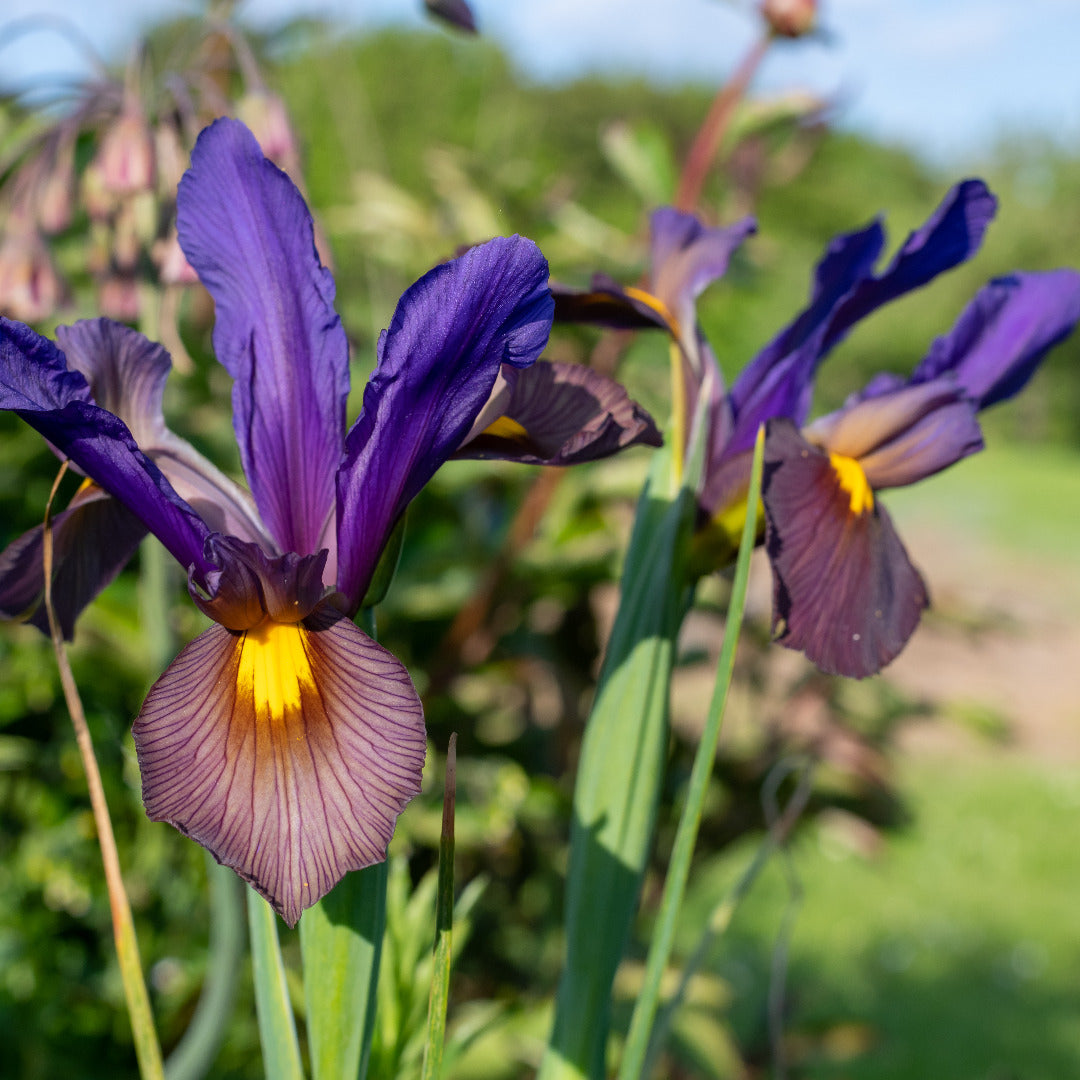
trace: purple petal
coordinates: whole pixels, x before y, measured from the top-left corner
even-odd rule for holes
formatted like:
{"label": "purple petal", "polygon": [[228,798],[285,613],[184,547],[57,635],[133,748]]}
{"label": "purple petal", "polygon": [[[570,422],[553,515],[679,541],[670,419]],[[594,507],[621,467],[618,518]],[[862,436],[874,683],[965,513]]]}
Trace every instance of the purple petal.
{"label": "purple petal", "polygon": [[730,450],[734,454],[750,448],[759,423],[774,417],[786,417],[801,425],[809,412],[813,376],[820,361],[847,333],[855,323],[884,304],[932,280],[935,276],[969,258],[977,249],[996,208],[996,200],[980,180],[968,180],[954,186],[925,225],[911,234],[888,266],[879,276],[870,272],[884,241],[880,223],[834,240],[825,259],[817,269],[812,304],[745,369],[731,390],[735,421]]}
{"label": "purple petal", "polygon": [[334,282],[315,252],[312,218],[292,181],[264,157],[251,133],[238,121],[220,118],[200,135],[178,193],[178,234],[183,251],[216,302],[214,345],[218,357],[233,378],[234,421],[243,467],[263,521],[281,550],[308,553],[318,550],[334,509],[334,476],[340,460],[349,380],[346,335],[333,308]]}
{"label": "purple petal", "polygon": [[129,430],[116,416],[89,402],[90,390],[82,374],[68,370],[64,356],[51,342],[19,323],[0,318],[0,408],[14,411],[48,440],[62,456],[69,458],[90,478],[125,505],[165,546],[183,566],[202,576],[214,568],[203,555],[209,528],[178,495],[155,464],[139,450]]}
{"label": "purple petal", "polygon": [[[86,485],[77,492],[66,509],[53,517],[53,565],[52,602],[63,636],[69,640],[73,637],[76,617],[114,578],[134,554],[146,531],[142,523],[121,504],[95,485]],[[0,555],[0,618],[25,620],[49,634],[48,618],[44,606],[43,527],[39,525],[11,543]]]}
{"label": "purple petal", "polygon": [[492,458],[513,460],[529,464],[568,465],[606,457],[633,444],[660,445],[662,440],[651,416],[629,397],[622,385],[582,365],[539,361],[528,369],[508,369],[505,390],[492,395],[494,399],[481,413],[464,445],[453,456],[461,458]]}
{"label": "purple petal", "polygon": [[822,342],[823,351],[832,348],[854,324],[879,307],[927,283],[939,274],[964,262],[978,250],[986,229],[996,212],[997,200],[981,180],[971,179],[956,184],[924,225],[910,235],[883,273],[865,278],[839,307],[830,321],[828,332]]}
{"label": "purple petal", "polygon": [[766,547],[774,574],[773,636],[783,645],[803,651],[822,670],[859,678],[876,673],[899,653],[917,625],[929,599],[924,582],[911,563],[886,511],[875,498],[872,507],[852,508],[852,496],[824,451],[807,443],[789,421],[779,419],[768,424],[763,492],[766,515]]}
{"label": "purple petal", "polygon": [[801,424],[809,410],[813,374],[822,351],[821,345],[833,312],[859,281],[869,274],[884,244],[884,232],[878,221],[864,229],[834,238],[815,270],[814,283],[809,306],[744,368],[731,388],[730,399],[735,422],[728,452],[735,455],[751,450],[759,425],[772,417],[787,417]]}
{"label": "purple petal", "polygon": [[873,489],[907,485],[927,477],[982,449],[983,443],[974,405],[951,378],[943,378],[866,398],[814,422],[804,432],[807,440],[829,452],[858,460]]}
{"label": "purple petal", "polygon": [[327,550],[314,555],[285,554],[280,556],[269,556],[256,545],[233,538],[214,535],[207,541],[207,555],[219,569],[209,575],[204,589],[189,588],[192,598],[203,613],[231,631],[245,631],[254,628],[266,618],[275,622],[294,623],[307,618],[324,597],[323,575],[327,560]]}
{"label": "purple petal", "polygon": [[240,635],[215,625],[186,647],[151,690],[133,727],[147,813],[153,820],[167,820],[249,881],[291,925],[349,871],[383,860],[398,814],[419,790],[426,745],[421,705],[408,675],[399,662],[346,619],[323,612],[300,624],[271,623]]}
{"label": "purple petal", "polygon": [[477,34],[477,27],[473,13],[465,0],[424,0],[425,7],[435,17],[460,30],[473,34]]}
{"label": "purple petal", "polygon": [[167,428],[162,411],[162,397],[171,362],[166,350],[129,327],[101,318],[56,328],[69,367],[82,373],[90,385],[94,402],[120,418],[127,426],[142,451],[159,467],[178,495],[193,508],[211,529],[253,541],[270,550],[275,546],[261,525],[250,497],[188,443]]}
{"label": "purple petal", "polygon": [[691,333],[696,323],[694,303],[705,287],[726,273],[732,254],[747,237],[756,231],[756,221],[748,217],[727,228],[708,228],[693,215],[681,212],[671,207],[664,207],[654,212],[651,218],[651,290],[676,317],[680,336]]}
{"label": "purple petal", "polygon": [[1070,334],[1080,317],[1080,273],[1064,269],[1043,273],[1016,274],[994,280],[978,292],[949,333],[935,340],[913,377],[914,381],[930,381],[945,372],[952,372],[966,392],[983,408],[1012,397],[1024,386],[1048,351]]}
{"label": "purple petal", "polygon": [[379,362],[364,392],[363,411],[346,438],[346,455],[338,475],[338,585],[353,609],[360,603],[385,543],[402,511],[440,465],[460,446],[491,393],[502,363],[524,368],[533,363],[546,344],[552,317],[552,302],[547,285],[547,263],[534,244],[520,237],[494,239],[429,272],[407,290],[398,305],[390,327],[379,340]]}

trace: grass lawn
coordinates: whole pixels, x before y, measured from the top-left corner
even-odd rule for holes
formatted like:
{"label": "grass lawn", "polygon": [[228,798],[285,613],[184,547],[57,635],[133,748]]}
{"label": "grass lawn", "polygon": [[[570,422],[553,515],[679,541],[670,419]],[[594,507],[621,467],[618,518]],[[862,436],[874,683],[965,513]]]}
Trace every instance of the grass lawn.
{"label": "grass lawn", "polygon": [[[832,1080],[1057,1080],[1080,1075],[1080,857],[1077,852],[1080,776],[1076,769],[1037,767],[997,753],[967,761],[914,761],[902,770],[914,821],[871,858],[857,853],[836,821],[815,822],[796,842],[793,862],[804,893],[790,945],[787,1030],[794,1075]],[[790,895],[784,876],[776,865],[767,872],[744,903],[727,938],[716,950],[716,965],[734,991],[733,1019],[743,1047],[764,1041],[766,972]],[[700,925],[707,901],[751,853],[747,850],[698,878],[684,925]]]}

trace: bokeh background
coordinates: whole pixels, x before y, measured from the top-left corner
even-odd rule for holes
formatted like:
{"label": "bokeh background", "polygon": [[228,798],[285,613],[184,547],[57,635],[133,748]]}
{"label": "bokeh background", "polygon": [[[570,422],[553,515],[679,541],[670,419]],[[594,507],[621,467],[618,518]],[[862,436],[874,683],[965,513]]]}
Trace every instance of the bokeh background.
{"label": "bokeh background", "polygon": [[[768,642],[769,567],[755,565],[750,619],[679,945],[684,960],[775,816],[767,797],[807,799],[786,851],[755,885],[693,983],[660,1074],[677,1078],[766,1076],[781,1039],[789,1077],[865,1080],[1054,1080],[1080,1072],[1080,827],[1080,559],[1080,340],[1059,348],[1022,398],[986,416],[988,451],[917,487],[885,496],[935,602],[909,648],[883,675],[859,684],[830,680]],[[706,1],[475,3],[481,37],[465,38],[424,19],[419,3],[305,4],[258,0],[234,8],[267,85],[287,102],[310,200],[327,241],[359,390],[401,290],[460,245],[515,231],[537,240],[559,281],[583,285],[597,269],[630,283],[644,270],[647,211],[671,198],[680,162],[718,87],[760,31],[753,7]],[[470,462],[448,465],[411,511],[398,578],[378,617],[382,639],[408,664],[426,701],[431,742],[426,793],[404,813],[394,845],[398,919],[386,980],[401,1009],[380,1031],[371,1076],[411,1075],[410,1018],[427,994],[413,966],[429,941],[422,885],[437,850],[442,755],[451,730],[459,733],[458,874],[471,908],[454,982],[455,1077],[527,1077],[540,1056],[560,961],[559,928],[573,770],[646,451],[560,476]],[[816,405],[826,410],[879,370],[909,371],[982,283],[1001,272],[1080,264],[1080,8],[1067,0],[896,3],[838,0],[822,9],[820,35],[772,49],[706,189],[705,205],[719,221],[754,211],[760,232],[700,306],[701,320],[729,378],[802,307],[814,262],[831,236],[884,214],[894,248],[960,176],[983,175],[1002,202],[983,249],[971,263],[860,326],[823,368]],[[0,634],[0,1074],[19,1078],[134,1074],[85,787],[47,644],[31,627],[5,626]],[[148,622],[181,642],[201,628],[176,574],[156,609],[145,558],[109,588],[82,621],[71,653],[102,763],[165,1047],[178,1043],[214,957],[233,945],[208,938],[207,868],[198,848],[142,815],[129,725],[161,662]],[[203,8],[188,3],[55,5],[8,0],[0,14],[20,29],[0,36],[0,166],[9,178],[31,106],[62,113],[64,88],[94,69],[43,14],[62,16],[121,74],[139,33],[147,40],[145,70],[164,71],[204,32]],[[708,581],[682,643],[664,818],[633,951],[617,981],[624,1013],[633,1000],[675,818],[716,663],[726,581]],[[227,411],[228,381],[212,360],[207,299],[192,289],[181,302],[178,341],[193,367],[170,381],[169,421],[224,467],[237,470]],[[0,416],[0,545],[40,521],[56,464],[35,435]],[[78,216],[52,246],[70,298],[41,328],[96,313],[96,293],[84,266],[90,226]],[[661,418],[665,417],[666,347],[646,335],[618,341],[620,378]],[[260,1076],[250,986],[241,974],[213,1077]],[[613,356],[610,337],[557,329],[549,355],[582,361]]]}

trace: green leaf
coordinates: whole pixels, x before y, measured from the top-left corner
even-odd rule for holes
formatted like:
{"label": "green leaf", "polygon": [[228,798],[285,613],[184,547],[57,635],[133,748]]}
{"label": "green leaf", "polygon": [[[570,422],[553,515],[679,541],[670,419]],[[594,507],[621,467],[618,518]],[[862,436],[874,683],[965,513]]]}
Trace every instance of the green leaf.
{"label": "green leaf", "polygon": [[755,445],[747,503],[748,509],[742,535],[716,680],[703,733],[695,755],[686,803],[678,826],[657,922],[648,954],[643,988],[635,1006],[619,1073],[619,1080],[642,1080],[649,1039],[659,1000],[661,979],[669,959],[716,752],[725,707],[733,673],[736,646],[741,628],[749,577],[750,559],[755,542],[764,448],[764,428],[760,428]]}
{"label": "green leaf", "polygon": [[457,736],[451,733],[447,754],[443,810],[443,819],[439,859],[435,946],[428,1015],[427,1038],[424,1051],[422,1075],[423,1080],[438,1080],[441,1075],[446,1025],[452,952],[454,912],[454,814],[456,790],[456,744]]}
{"label": "green leaf", "polygon": [[304,1080],[293,1014],[288,995],[274,912],[266,902],[250,887],[247,891],[247,903],[257,1015],[266,1080]]}
{"label": "green leaf", "polygon": [[348,1080],[365,1075],[374,1021],[375,996],[385,920],[387,865],[386,861],[346,875],[340,883],[301,917],[299,928],[304,977],[304,990],[312,1074],[315,1080]]}
{"label": "green leaf", "polygon": [[656,453],[639,505],[622,580],[622,594],[592,712],[586,727],[575,790],[566,914],[567,957],[557,996],[555,1028],[538,1079],[604,1076],[612,981],[627,943],[650,846],[667,756],[669,688],[677,636],[687,598],[683,572],[694,501],[689,487],[672,488],[671,449]]}

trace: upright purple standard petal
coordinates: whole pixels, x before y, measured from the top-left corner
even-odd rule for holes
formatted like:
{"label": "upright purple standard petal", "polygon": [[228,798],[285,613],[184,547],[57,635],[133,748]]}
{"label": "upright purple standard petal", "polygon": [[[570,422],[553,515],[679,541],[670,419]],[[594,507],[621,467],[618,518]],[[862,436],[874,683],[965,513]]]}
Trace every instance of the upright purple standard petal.
{"label": "upright purple standard petal", "polygon": [[750,449],[759,424],[773,417],[786,417],[802,425],[810,409],[812,378],[820,361],[860,320],[879,307],[920,286],[975,254],[995,210],[997,201],[981,180],[966,180],[952,187],[929,220],[910,235],[885,270],[876,276],[871,271],[885,240],[880,224],[835,239],[816,271],[814,292],[809,307],[747,366],[733,385],[731,395],[735,423],[729,447],[733,454]]}
{"label": "upright purple standard petal", "polygon": [[160,470],[138,448],[129,430],[115,415],[89,402],[90,390],[82,374],[69,370],[64,356],[51,342],[19,323],[0,318],[0,408],[14,411],[48,440],[64,456],[69,458],[90,478],[125,505],[155,535],[185,568],[193,568],[199,577],[215,569],[203,553],[210,530],[194,511],[178,496]]}
{"label": "upright purple standard petal", "polygon": [[275,547],[262,525],[249,495],[165,424],[161,403],[171,362],[165,349],[129,327],[101,318],[58,327],[57,336],[70,367],[82,373],[88,381],[96,404],[118,416],[127,425],[140,449],[159,467],[179,496],[195,510],[211,529],[259,543],[269,551]]}
{"label": "upright purple standard petal", "polygon": [[281,550],[310,553],[320,549],[334,509],[334,476],[340,460],[349,380],[346,336],[333,307],[334,283],[315,251],[311,216],[293,182],[263,156],[252,134],[238,121],[220,118],[200,135],[178,193],[178,235],[186,256],[217,304],[214,343],[217,356],[235,380],[233,392],[234,423],[244,469],[263,520]]}
{"label": "upright purple standard petal", "polygon": [[534,362],[548,341],[553,307],[547,284],[547,263],[533,243],[520,237],[496,238],[429,272],[407,290],[399,302],[389,329],[380,337],[378,364],[365,390],[362,413],[346,438],[345,455],[338,477],[338,585],[353,610],[359,605],[391,530],[411,499],[461,444],[490,395],[502,364],[525,368]]}
{"label": "upright purple standard petal", "polygon": [[973,299],[950,332],[934,341],[929,352],[912,376],[915,382],[930,381],[948,371],[982,409],[1011,397],[1022,389],[1048,351],[1070,333],[1080,318],[1080,274],[1073,270],[1063,269],[1044,273],[1018,273],[989,282]]}
{"label": "upright purple standard petal", "polygon": [[384,859],[397,816],[419,788],[426,746],[421,705],[406,671],[396,659],[338,613],[323,610],[295,625],[267,621],[241,634],[214,625],[184,649],[151,690],[133,727],[147,813],[154,820],[168,820],[237,872],[263,894],[290,925],[347,873]]}

